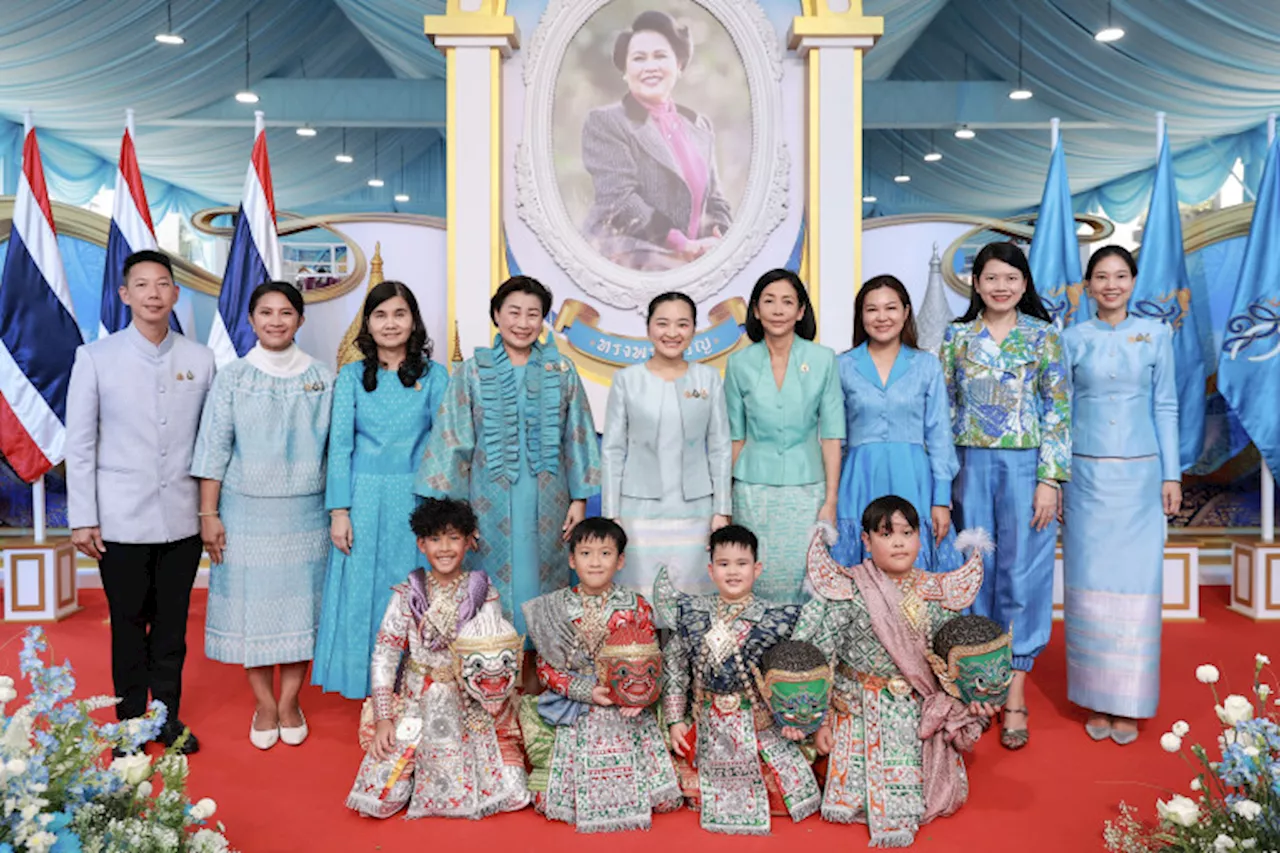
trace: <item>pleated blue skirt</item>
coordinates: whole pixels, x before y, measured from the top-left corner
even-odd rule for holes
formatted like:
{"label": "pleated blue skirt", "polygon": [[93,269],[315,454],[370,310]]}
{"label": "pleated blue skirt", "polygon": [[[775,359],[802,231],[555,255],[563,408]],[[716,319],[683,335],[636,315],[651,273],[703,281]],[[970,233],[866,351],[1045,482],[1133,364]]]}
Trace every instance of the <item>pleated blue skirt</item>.
{"label": "pleated blue skirt", "polygon": [[1161,497],[1162,477],[1158,456],[1129,459],[1100,459],[1076,455],[1072,462],[1072,478],[1064,493],[1064,608],[1069,700],[1099,713],[1136,718],[1154,717],[1158,703],[1162,608],[1164,521]]}

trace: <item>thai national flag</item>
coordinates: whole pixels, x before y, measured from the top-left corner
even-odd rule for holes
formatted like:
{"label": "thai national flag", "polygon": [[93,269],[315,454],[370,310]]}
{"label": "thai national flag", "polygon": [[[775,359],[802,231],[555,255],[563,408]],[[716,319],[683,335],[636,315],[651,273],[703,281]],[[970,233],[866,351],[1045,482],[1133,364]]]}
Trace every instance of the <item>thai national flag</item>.
{"label": "thai national flag", "polygon": [[247,353],[257,341],[248,320],[248,306],[251,293],[261,283],[280,279],[282,264],[275,219],[275,210],[262,111],[257,111],[256,116],[256,137],[219,297],[218,306],[208,341],[219,367]]}
{"label": "thai national flag", "polygon": [[64,459],[66,396],[76,348],[83,343],[60,255],[35,133],[28,123],[23,150],[23,164],[15,199],[9,246],[0,283],[0,451],[18,475],[31,483]]}
{"label": "thai national flag", "polygon": [[[131,309],[119,299],[118,289],[123,283],[122,272],[126,258],[134,252],[158,248],[133,141],[132,112],[130,109],[126,122],[115,185],[113,210],[108,240],[102,287],[99,338],[118,331],[131,323]],[[182,328],[175,315],[170,313],[170,328],[182,334]]]}

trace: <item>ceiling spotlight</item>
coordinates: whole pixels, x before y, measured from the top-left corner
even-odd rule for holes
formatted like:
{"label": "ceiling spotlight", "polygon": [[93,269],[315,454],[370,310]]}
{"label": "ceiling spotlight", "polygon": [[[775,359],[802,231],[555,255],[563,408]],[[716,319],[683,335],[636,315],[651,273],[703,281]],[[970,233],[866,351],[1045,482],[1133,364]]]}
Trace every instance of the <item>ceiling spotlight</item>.
{"label": "ceiling spotlight", "polygon": [[905,166],[905,133],[900,131],[900,168],[898,174],[894,176],[893,180],[897,183],[908,183],[912,178],[906,173]]}
{"label": "ceiling spotlight", "polygon": [[167,28],[164,32],[158,33],[154,37],[156,42],[165,45],[175,46],[185,44],[185,39],[174,31],[172,20],[171,1],[166,3],[167,17]]}
{"label": "ceiling spotlight", "polygon": [[864,195],[862,199],[863,203],[874,203],[878,200],[876,196],[872,194]]}
{"label": "ceiling spotlight", "polygon": [[408,202],[410,198],[405,189],[405,169],[404,150],[402,145],[400,151],[400,172],[399,189],[393,197],[395,202],[401,203]]}
{"label": "ceiling spotlight", "polygon": [[350,164],[355,160],[347,151],[346,146],[346,129],[342,128],[342,139],[340,152],[334,158],[336,162],[344,164]]}
{"label": "ceiling spotlight", "polygon": [[925,162],[937,162],[943,159],[943,155],[937,150],[934,137],[935,132],[931,129],[930,134],[930,150],[922,156]]}
{"label": "ceiling spotlight", "polygon": [[976,134],[967,124],[965,124],[956,129],[954,135],[957,139],[968,140],[975,138]]}
{"label": "ceiling spotlight", "polygon": [[366,182],[369,187],[379,188],[383,187],[385,183],[382,179],[374,177],[376,178],[371,178]]}
{"label": "ceiling spotlight", "polygon": [[295,132],[298,136],[309,138],[317,136],[317,130],[308,124],[305,124],[296,128]]}
{"label": "ceiling spotlight", "polygon": [[1108,5],[1107,26],[1095,33],[1095,40],[1102,43],[1108,43],[1117,41],[1124,37],[1125,33],[1123,28],[1113,24],[1112,19],[1112,4],[1109,0]]}
{"label": "ceiling spotlight", "polygon": [[1019,101],[1029,99],[1033,97],[1033,93],[1024,86],[1023,79],[1023,20],[1020,14],[1019,18],[1018,43],[1018,79],[1016,88],[1011,91],[1008,96],[1012,100]]}
{"label": "ceiling spotlight", "polygon": [[896,183],[906,183],[911,181],[911,175],[903,174],[896,175],[893,179]]}
{"label": "ceiling spotlight", "polygon": [[259,102],[259,96],[252,91],[250,83],[250,27],[249,12],[246,10],[245,19],[245,84],[244,89],[235,95],[235,100],[242,104],[255,104]]}

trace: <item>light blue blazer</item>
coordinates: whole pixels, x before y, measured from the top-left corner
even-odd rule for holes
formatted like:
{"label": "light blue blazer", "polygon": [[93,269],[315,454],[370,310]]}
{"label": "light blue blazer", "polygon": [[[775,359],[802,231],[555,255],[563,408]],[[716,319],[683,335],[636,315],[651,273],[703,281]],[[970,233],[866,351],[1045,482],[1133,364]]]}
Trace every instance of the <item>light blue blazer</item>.
{"label": "light blue blazer", "polygon": [[1181,477],[1175,367],[1170,328],[1157,320],[1130,316],[1114,328],[1096,319],[1067,328],[1063,337],[1073,387],[1071,453],[1091,457],[1134,458],[1159,454],[1163,480],[1178,481]]}
{"label": "light blue blazer", "polygon": [[675,381],[683,434],[682,454],[679,460],[659,459],[659,418],[664,382],[641,363],[616,372],[609,392],[602,443],[602,516],[612,518],[619,516],[622,496],[649,499],[662,499],[660,466],[680,466],[683,498],[688,501],[712,495],[713,513],[728,515],[732,512],[731,479],[732,454],[725,397],[721,375],[713,367],[691,362],[685,375]]}

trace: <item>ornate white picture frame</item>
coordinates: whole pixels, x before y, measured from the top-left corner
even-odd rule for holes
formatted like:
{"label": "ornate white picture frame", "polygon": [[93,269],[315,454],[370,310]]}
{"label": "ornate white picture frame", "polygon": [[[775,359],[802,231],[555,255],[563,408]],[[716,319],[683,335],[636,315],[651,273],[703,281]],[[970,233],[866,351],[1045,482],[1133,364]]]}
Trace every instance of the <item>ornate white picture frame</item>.
{"label": "ornate white picture frame", "polygon": [[618,309],[635,309],[663,291],[677,290],[700,302],[715,295],[760,252],[771,233],[786,219],[789,202],[790,159],[781,126],[782,43],[776,31],[755,0],[692,0],[718,20],[728,32],[745,66],[751,104],[751,156],[745,193],[731,226],[719,244],[708,253],[675,269],[655,272],[633,270],[612,262],[591,245],[567,212],[553,166],[553,110],[557,78],[566,53],[576,33],[598,10],[616,0],[549,0],[524,56],[523,77],[525,88],[523,135],[515,153],[516,210],[559,267],[586,293]]}

